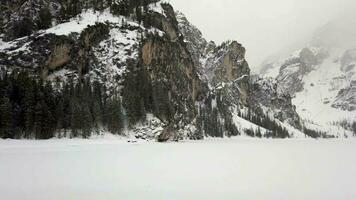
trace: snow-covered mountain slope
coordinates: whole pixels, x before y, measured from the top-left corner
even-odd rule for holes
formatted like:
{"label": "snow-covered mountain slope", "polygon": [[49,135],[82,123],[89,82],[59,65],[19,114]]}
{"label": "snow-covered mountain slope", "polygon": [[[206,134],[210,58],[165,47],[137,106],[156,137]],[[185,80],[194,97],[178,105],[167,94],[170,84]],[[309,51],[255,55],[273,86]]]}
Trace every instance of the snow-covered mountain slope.
{"label": "snow-covered mountain slope", "polygon": [[[352,42],[345,46],[345,43],[340,44],[341,38],[334,38],[341,34],[337,30],[333,30],[333,27],[340,27],[327,25],[318,31],[314,36],[310,46],[296,51],[289,56],[266,62],[264,64],[262,72],[264,76],[276,78],[278,85],[278,89],[283,93],[290,94],[293,98],[293,103],[296,107],[298,113],[304,121],[306,126],[316,130],[320,130],[334,136],[340,137],[347,136],[352,136],[351,126],[356,120],[356,92],[355,85],[356,81],[355,52],[355,47]],[[328,34],[334,31],[340,34]],[[323,32],[328,29],[327,33]]]}
{"label": "snow-covered mountain slope", "polygon": [[355,103],[354,99],[356,95],[355,90],[349,89],[355,80],[351,74],[356,72],[347,71],[349,72],[341,71],[341,66],[337,63],[336,58],[331,56],[323,61],[323,63],[315,67],[315,69],[305,76],[303,79],[304,86],[302,91],[295,94],[295,98],[293,101],[302,117],[324,124],[345,120],[356,120],[356,115]]}

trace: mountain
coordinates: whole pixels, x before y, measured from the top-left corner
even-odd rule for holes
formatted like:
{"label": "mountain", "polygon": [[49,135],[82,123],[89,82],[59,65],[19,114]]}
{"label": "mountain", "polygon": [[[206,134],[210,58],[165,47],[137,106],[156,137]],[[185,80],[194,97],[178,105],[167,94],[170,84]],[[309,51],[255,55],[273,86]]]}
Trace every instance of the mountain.
{"label": "mountain", "polygon": [[[205,40],[201,32],[180,12],[176,12],[170,4],[155,0],[134,1],[130,0],[113,1],[105,0],[83,1],[61,0],[28,0],[24,1],[2,1],[0,43],[0,67],[1,71],[0,88],[0,138],[25,138],[46,139],[54,137],[88,137],[109,133],[129,137],[162,141],[174,141],[184,139],[203,139],[207,137],[226,137],[244,135],[259,137],[285,138],[290,137],[326,137],[325,132],[310,129],[303,124],[292,101],[293,93],[279,89],[280,80],[251,75],[249,65],[245,58],[246,49],[236,41],[226,41],[219,45]],[[340,102],[349,101],[351,88],[346,88],[339,95]],[[314,63],[312,51],[304,51],[302,61]],[[343,60],[350,65],[352,53]]]}
{"label": "mountain", "polygon": [[317,30],[313,36],[309,46],[296,51],[289,56],[279,58],[265,62],[261,72],[264,76],[275,78],[278,84],[278,90],[293,97],[293,104],[296,105],[298,113],[304,121],[305,126],[315,130],[319,130],[325,132],[329,135],[337,137],[348,137],[352,136],[352,124],[355,128],[356,114],[356,91],[355,87],[356,81],[356,74],[355,59],[356,46],[352,43],[354,35],[348,26],[350,23],[344,20],[337,20],[329,23]]}

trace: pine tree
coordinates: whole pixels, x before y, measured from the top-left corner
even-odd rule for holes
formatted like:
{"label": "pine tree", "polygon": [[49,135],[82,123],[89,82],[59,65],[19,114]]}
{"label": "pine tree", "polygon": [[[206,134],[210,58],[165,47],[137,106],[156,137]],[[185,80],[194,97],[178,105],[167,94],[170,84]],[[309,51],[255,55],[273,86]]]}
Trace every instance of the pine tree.
{"label": "pine tree", "polygon": [[41,29],[47,29],[51,27],[52,23],[52,15],[49,9],[47,8],[43,8],[40,10],[39,17],[39,21],[38,28]]}
{"label": "pine tree", "polygon": [[9,99],[5,97],[0,102],[0,138],[13,138],[12,135],[12,106]]}
{"label": "pine tree", "polygon": [[33,22],[30,18],[26,17],[22,19],[21,19],[14,24],[13,29],[15,30],[13,30],[15,37],[19,38],[22,37],[27,36],[32,34],[33,30],[33,26],[34,26]]}
{"label": "pine tree", "polygon": [[93,112],[92,115],[92,119],[96,132],[99,133],[100,128],[102,125],[102,113],[100,105],[100,102],[96,100],[96,101],[93,102],[92,108]]}
{"label": "pine tree", "polygon": [[35,82],[28,79],[25,83],[24,97],[22,101],[22,104],[24,112],[24,123],[25,127],[24,128],[25,134],[25,138],[30,138],[32,131],[33,133],[34,115],[34,111],[36,104],[35,93],[36,95],[35,86],[33,85],[37,84]]}
{"label": "pine tree", "polygon": [[36,105],[34,112],[34,130],[36,139],[41,139],[42,137],[42,118],[43,120],[42,106],[40,102],[39,101]]}
{"label": "pine tree", "polygon": [[[60,98],[56,108],[55,114],[56,120],[56,130],[61,134],[62,129],[66,128],[65,127],[65,123],[64,118],[65,118],[64,107],[64,103],[63,98]],[[62,136],[60,135],[59,135],[60,137]]]}
{"label": "pine tree", "polygon": [[121,134],[121,133],[123,126],[123,119],[122,110],[121,101],[119,97],[114,97],[109,103],[108,122],[108,130],[113,133],[116,134]]}
{"label": "pine tree", "polygon": [[71,118],[70,122],[71,132],[72,132],[71,137],[77,137],[79,136],[79,132],[81,127],[81,111],[80,106],[77,99],[74,97],[72,97],[70,105],[71,109]]}
{"label": "pine tree", "polygon": [[54,118],[50,109],[46,102],[42,102],[42,135],[41,133],[42,137],[41,139],[49,139],[53,137],[54,135],[53,133],[55,129],[54,124]]}
{"label": "pine tree", "polygon": [[81,109],[80,128],[82,131],[82,137],[85,138],[89,138],[91,136],[91,132],[92,120],[90,110],[88,104],[82,104]]}
{"label": "pine tree", "polygon": [[262,138],[261,128],[259,126],[256,133],[256,137]]}
{"label": "pine tree", "polygon": [[93,113],[93,121],[97,130],[104,124],[103,121],[103,114],[104,108],[103,101],[103,97],[101,85],[100,86],[99,82],[94,82],[93,85],[93,101],[92,105]]}

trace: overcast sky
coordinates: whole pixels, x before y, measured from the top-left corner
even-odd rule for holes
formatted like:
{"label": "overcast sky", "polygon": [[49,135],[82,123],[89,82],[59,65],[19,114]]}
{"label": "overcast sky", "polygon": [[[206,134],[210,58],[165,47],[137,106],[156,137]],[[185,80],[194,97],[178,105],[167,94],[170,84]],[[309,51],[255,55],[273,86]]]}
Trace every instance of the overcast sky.
{"label": "overcast sky", "polygon": [[178,10],[182,11],[190,21],[202,31],[206,39],[215,41],[219,43],[228,39],[236,40],[243,44],[247,50],[247,58],[252,68],[256,69],[265,58],[282,50],[282,49],[304,43],[311,38],[312,33],[318,28],[337,16],[347,12],[355,12],[356,8],[356,0],[170,0],[169,2]]}

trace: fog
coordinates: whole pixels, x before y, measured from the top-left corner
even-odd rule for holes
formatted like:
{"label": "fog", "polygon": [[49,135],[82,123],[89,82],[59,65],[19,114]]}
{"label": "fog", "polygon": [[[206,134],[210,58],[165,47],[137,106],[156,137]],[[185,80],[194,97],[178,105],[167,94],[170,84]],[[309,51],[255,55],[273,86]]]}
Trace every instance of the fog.
{"label": "fog", "polygon": [[[207,40],[213,40],[219,43],[228,39],[236,40],[243,44],[247,50],[247,58],[253,71],[257,71],[261,63],[266,57],[288,50],[306,45],[313,37],[313,33],[320,29],[327,30],[324,26],[332,21],[341,17],[347,16],[351,21],[352,27],[349,23],[345,23],[341,26],[349,28],[347,30],[356,33],[355,16],[356,0],[270,0],[268,1],[260,0],[170,0],[170,3],[178,10],[182,11],[192,23],[200,29]],[[343,35],[338,33],[332,33],[335,35]]]}

